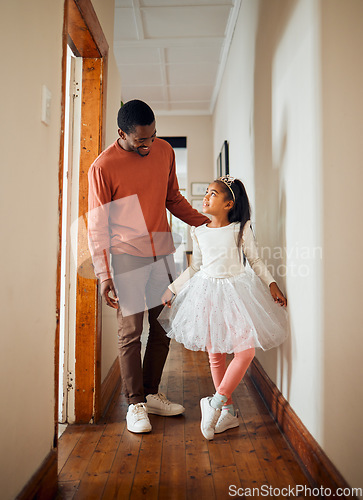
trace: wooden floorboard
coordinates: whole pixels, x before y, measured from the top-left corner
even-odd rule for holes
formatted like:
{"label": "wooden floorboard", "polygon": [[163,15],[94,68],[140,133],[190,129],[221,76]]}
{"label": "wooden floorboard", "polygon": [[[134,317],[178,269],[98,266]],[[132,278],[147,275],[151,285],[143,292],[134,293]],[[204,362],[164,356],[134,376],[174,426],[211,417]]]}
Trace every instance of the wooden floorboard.
{"label": "wooden floorboard", "polygon": [[85,432],[86,426],[82,425],[77,426],[68,426],[67,431],[63,434],[61,443],[63,445],[59,447],[58,454],[58,471],[62,470],[67,460],[83,434]]}
{"label": "wooden floorboard", "polygon": [[[178,500],[184,500],[187,498],[186,493],[186,469],[185,446],[185,415],[175,416],[176,417],[165,418],[164,427],[158,497],[161,500],[167,500],[171,498]],[[166,375],[163,380],[167,380],[167,388],[166,393],[168,398],[172,401],[183,402],[183,365],[181,349],[173,349],[168,357],[168,363],[166,367]]]}
{"label": "wooden floorboard", "polygon": [[59,440],[59,488],[58,499],[69,500],[155,499],[160,500],[218,499],[231,498],[228,493],[241,488],[283,488],[309,484],[291,450],[247,375],[234,393],[234,401],[240,413],[240,426],[217,435],[213,441],[206,441],[200,431],[200,411],[199,402],[202,397],[213,394],[214,390],[206,353],[188,351],[178,344],[172,342],[160,389],[173,401],[181,403],[187,408],[184,414],[176,417],[149,416],[154,430],[148,434],[133,434],[127,431],[125,419],[128,404],[123,396],[115,395],[103,420],[96,425],[69,426]]}

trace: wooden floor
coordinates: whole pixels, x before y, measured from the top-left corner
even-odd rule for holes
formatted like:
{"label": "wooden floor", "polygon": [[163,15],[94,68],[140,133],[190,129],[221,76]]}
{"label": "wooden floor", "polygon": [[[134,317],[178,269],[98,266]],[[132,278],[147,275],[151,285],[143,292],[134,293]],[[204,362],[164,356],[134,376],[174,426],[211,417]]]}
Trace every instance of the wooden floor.
{"label": "wooden floor", "polygon": [[[200,431],[199,399],[214,392],[206,354],[187,351],[180,345],[173,342],[164,372],[161,389],[173,401],[183,403],[186,409],[185,415],[173,417],[149,416],[153,429],[150,434],[132,434],[126,430],[125,421],[127,406],[124,397],[116,395],[103,421],[96,425],[69,426],[59,441],[59,499],[162,499],[208,500],[230,498],[229,492],[237,492],[237,488],[260,488],[265,485],[280,489],[291,486],[309,484],[287,444],[269,414],[247,375],[233,395],[240,414],[240,427],[215,436],[213,441],[206,441]],[[275,490],[276,495],[259,495],[267,498],[289,498]],[[293,497],[302,499],[302,495]]]}

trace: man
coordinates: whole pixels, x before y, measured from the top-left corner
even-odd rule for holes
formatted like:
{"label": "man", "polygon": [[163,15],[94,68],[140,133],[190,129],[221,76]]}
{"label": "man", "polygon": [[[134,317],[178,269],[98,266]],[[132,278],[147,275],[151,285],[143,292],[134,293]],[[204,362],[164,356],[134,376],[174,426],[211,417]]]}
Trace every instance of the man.
{"label": "man", "polygon": [[[188,224],[198,226],[210,220],[195,211],[180,193],[176,176],[174,151],[166,141],[156,138],[155,114],[146,103],[133,99],[120,108],[118,115],[118,139],[97,158],[89,170],[89,242],[96,275],[101,282],[101,294],[109,306],[117,309],[119,359],[124,389],[129,405],[126,419],[128,431],[139,433],[152,431],[148,413],[167,416],[184,413],[184,406],[168,401],[158,389],[170,342],[157,320],[162,308],[161,297],[174,276],[173,243],[165,209]],[[146,302],[150,328],[143,363],[141,361],[141,337]]]}

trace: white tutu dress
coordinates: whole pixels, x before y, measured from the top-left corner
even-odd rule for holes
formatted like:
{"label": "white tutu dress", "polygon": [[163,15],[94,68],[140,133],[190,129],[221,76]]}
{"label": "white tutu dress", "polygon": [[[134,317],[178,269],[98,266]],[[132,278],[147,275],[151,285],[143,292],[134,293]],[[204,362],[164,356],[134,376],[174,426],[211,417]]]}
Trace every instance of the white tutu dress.
{"label": "white tutu dress", "polygon": [[275,347],[282,343],[288,335],[286,310],[272,300],[268,286],[275,281],[259,257],[249,220],[243,228],[242,249],[252,269],[243,265],[243,256],[239,257],[240,252],[236,244],[240,223],[235,223],[219,228],[210,228],[205,225],[190,229],[193,242],[193,257],[191,266],[174,281],[169,287],[172,292],[176,294],[170,308],[164,307],[158,319],[169,337],[181,343],[189,350],[206,350],[213,353],[232,353],[255,347],[265,350]]}

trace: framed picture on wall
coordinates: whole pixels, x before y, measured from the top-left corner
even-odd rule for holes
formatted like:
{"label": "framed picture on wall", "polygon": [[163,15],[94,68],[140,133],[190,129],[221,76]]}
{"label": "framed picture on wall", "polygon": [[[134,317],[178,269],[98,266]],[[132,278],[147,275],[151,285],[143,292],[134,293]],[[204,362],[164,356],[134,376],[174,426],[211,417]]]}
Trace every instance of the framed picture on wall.
{"label": "framed picture on wall", "polygon": [[217,177],[219,177],[223,174],[221,174],[222,169],[221,154],[220,152],[219,155],[217,157]]}
{"label": "framed picture on wall", "polygon": [[223,144],[220,152],[217,158],[217,173],[218,177],[223,176],[229,174],[229,145],[227,140],[225,140]]}
{"label": "framed picture on wall", "polygon": [[203,204],[203,199],[192,199],[191,202],[192,207],[200,212],[202,212]]}
{"label": "framed picture on wall", "polygon": [[195,182],[191,183],[191,195],[194,196],[204,196],[209,185],[209,183],[201,182]]}

